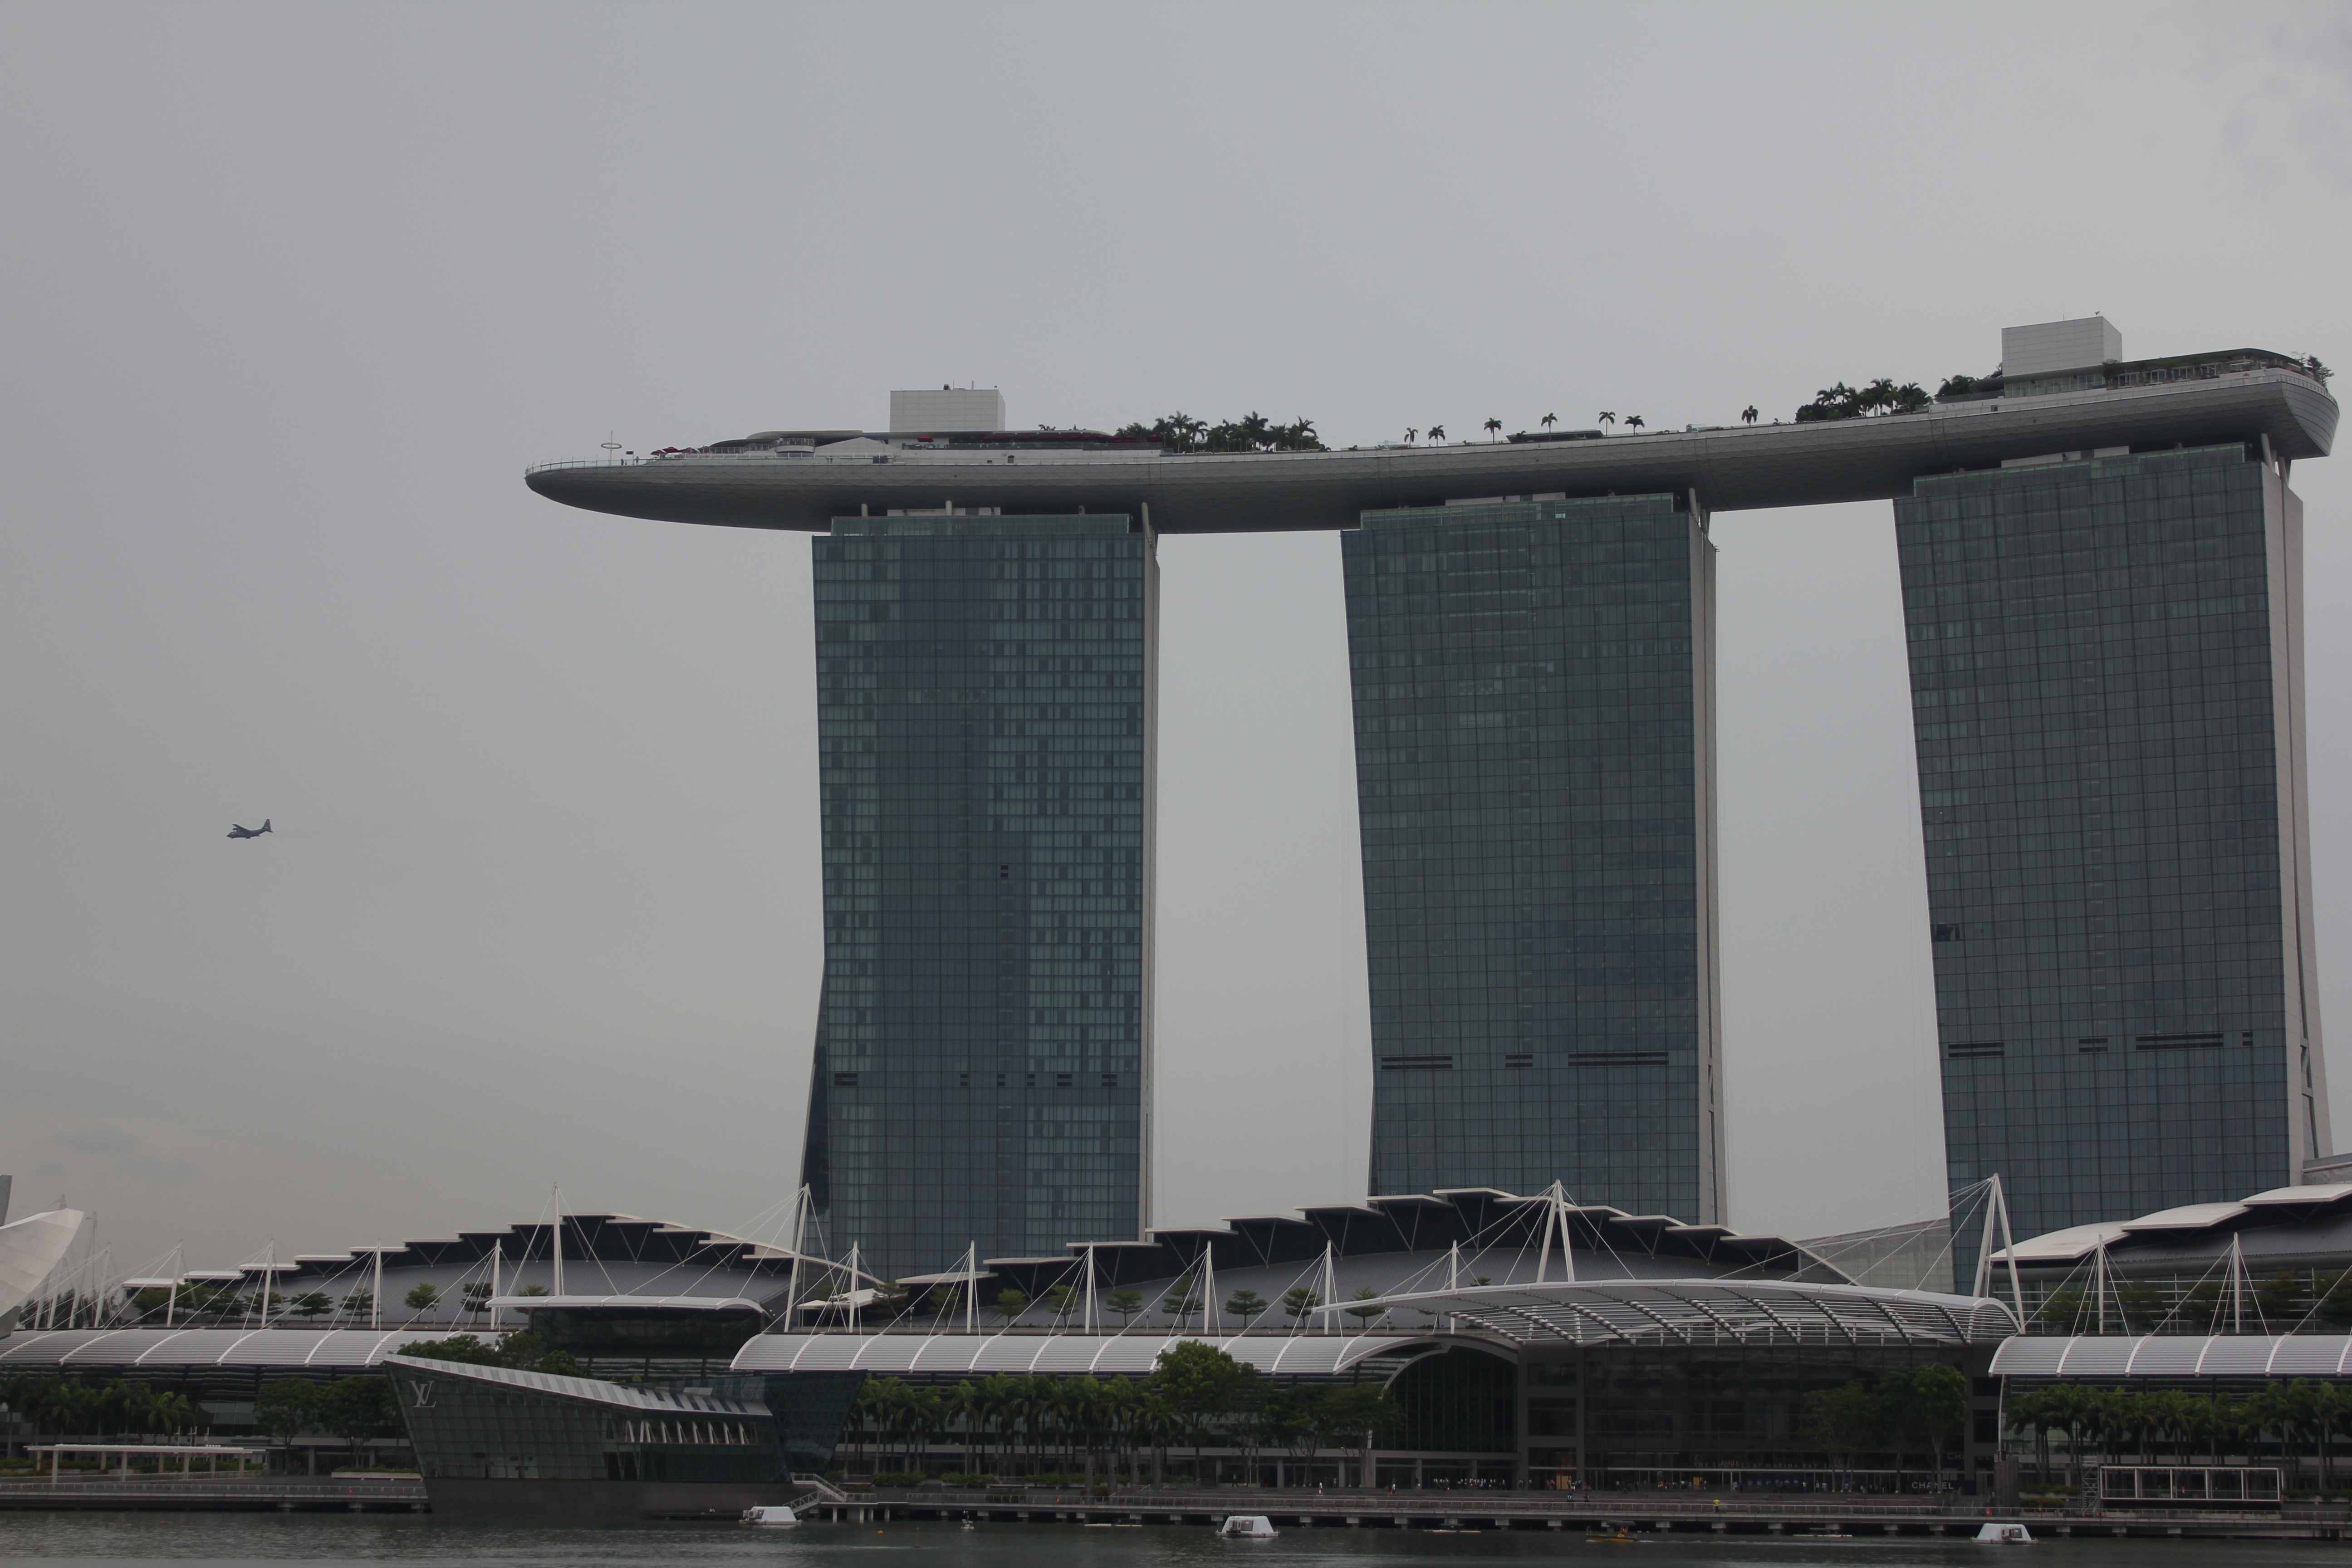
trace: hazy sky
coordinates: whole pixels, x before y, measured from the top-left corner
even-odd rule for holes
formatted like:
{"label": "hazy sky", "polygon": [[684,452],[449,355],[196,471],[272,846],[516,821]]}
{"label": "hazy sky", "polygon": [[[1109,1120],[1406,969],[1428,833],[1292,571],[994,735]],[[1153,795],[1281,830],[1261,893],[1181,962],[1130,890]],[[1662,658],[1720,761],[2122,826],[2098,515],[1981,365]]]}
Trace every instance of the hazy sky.
{"label": "hazy sky", "polygon": [[[1653,427],[1786,414],[1828,383],[1991,370],[2000,326],[2104,310],[2132,356],[2252,345],[2352,363],[2352,12],[2339,5],[0,5],[6,472],[0,646],[8,835],[0,843],[0,1157],[23,1214],[66,1194],[132,1267],[185,1237],[194,1267],[533,1218],[558,1180],[570,1205],[740,1227],[793,1183],[821,955],[807,538],[608,519],[542,502],[520,482],[528,462],[795,426],[879,426],[892,387],[1001,384],[1015,425],[1305,414],[1341,446],[1423,426],[1641,412]],[[1724,966],[1733,1223],[1804,1235],[1929,1213],[1942,1186],[1928,952],[1890,508],[1719,515]],[[1164,541],[1160,1222],[1361,1197],[1370,1085],[1348,691],[1334,535]],[[2352,652],[2344,472],[2315,461],[2294,476],[2309,506],[2310,713],[2323,989],[2352,1010]],[[2352,1068],[2339,1049],[2337,1125],[2352,1129]]]}

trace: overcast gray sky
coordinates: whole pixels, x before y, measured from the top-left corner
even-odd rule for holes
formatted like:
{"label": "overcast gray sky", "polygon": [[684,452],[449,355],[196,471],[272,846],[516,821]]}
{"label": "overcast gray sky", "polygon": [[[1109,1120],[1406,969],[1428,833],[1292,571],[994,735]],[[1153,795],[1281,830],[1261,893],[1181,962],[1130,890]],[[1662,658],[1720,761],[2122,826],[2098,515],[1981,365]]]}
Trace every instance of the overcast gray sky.
{"label": "overcast gray sky", "polygon": [[[14,4],[0,5],[6,480],[0,623],[7,835],[0,838],[0,1157],[24,1213],[66,1194],[131,1264],[185,1237],[194,1266],[535,1217],[559,1179],[570,1205],[740,1227],[793,1182],[820,950],[807,540],[568,511],[523,489],[527,462],[794,426],[878,426],[892,387],[999,384],[1016,425],[1305,414],[1338,444],[1613,409],[1659,426],[1789,412],[1829,382],[1990,371],[2000,326],[2104,310],[2133,356],[2249,345],[2351,361],[2352,13],[2337,5],[967,5]],[[1726,1023],[1733,1222],[1802,1235],[1925,1214],[1938,1201],[1941,1144],[1910,728],[1889,507],[1719,516]],[[1305,535],[1164,541],[1160,1221],[1360,1198],[1370,1087],[1338,542]],[[2311,722],[2323,988],[2352,1009],[2351,666],[2343,470],[2308,463]],[[221,835],[268,815],[278,833],[249,845]]]}

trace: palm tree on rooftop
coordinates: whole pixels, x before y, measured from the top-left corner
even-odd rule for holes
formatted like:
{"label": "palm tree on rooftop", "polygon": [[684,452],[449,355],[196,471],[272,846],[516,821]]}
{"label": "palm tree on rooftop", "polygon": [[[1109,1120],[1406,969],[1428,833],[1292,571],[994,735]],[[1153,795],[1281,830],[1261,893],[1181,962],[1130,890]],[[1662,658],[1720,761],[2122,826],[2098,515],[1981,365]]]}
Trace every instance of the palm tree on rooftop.
{"label": "palm tree on rooftop", "polygon": [[1408,444],[1415,443],[1418,433],[1418,427],[1408,427],[1406,431],[1406,440]]}
{"label": "palm tree on rooftop", "polygon": [[1490,416],[1484,421],[1484,427],[1488,433],[1491,440],[1495,439],[1502,426],[1502,422],[1496,417]]}
{"label": "palm tree on rooftop", "polygon": [[1759,416],[1759,409],[1751,404],[1743,410],[1741,416],[1745,423],[1753,425]]}
{"label": "palm tree on rooftop", "polygon": [[1442,442],[1445,435],[1444,428],[1442,425],[1433,425],[1429,429],[1428,433],[1433,442]]}
{"label": "palm tree on rooftop", "polygon": [[1602,411],[1597,416],[1599,423],[1606,428],[1613,426],[1617,420],[1617,416],[1613,412]]}
{"label": "palm tree on rooftop", "polygon": [[1558,416],[1555,413],[1549,413],[1538,422],[1549,432],[1557,424]]}
{"label": "palm tree on rooftop", "polygon": [[1628,416],[1625,420],[1626,426],[1629,431],[1641,429],[1644,427],[1644,419],[1637,414]]}

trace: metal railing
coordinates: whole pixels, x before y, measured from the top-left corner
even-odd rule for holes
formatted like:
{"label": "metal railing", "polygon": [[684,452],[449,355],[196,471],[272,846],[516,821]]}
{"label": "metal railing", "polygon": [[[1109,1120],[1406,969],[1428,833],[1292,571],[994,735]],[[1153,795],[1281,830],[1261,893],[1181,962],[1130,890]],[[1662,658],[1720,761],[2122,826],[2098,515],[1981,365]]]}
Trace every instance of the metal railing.
{"label": "metal railing", "polygon": [[1082,1485],[1041,1488],[1000,1485],[988,1488],[877,1488],[852,1494],[844,1500],[853,1505],[908,1505],[961,1508],[1086,1508],[1150,1513],[1255,1512],[1281,1517],[1297,1513],[1442,1514],[1469,1518],[1584,1517],[1599,1513],[1643,1518],[1712,1518],[1727,1515],[1782,1518],[1835,1516],[1858,1520],[1935,1520],[1981,1516],[1982,1502],[1939,1496],[1913,1501],[1838,1493],[1811,1494],[1804,1500],[1728,1492],[1700,1495],[1607,1490],[1463,1490],[1248,1486],[1145,1488],[1116,1487],[1106,1495],[1088,1499]]}
{"label": "metal railing", "polygon": [[162,1477],[68,1477],[61,1481],[0,1480],[0,1502],[39,1498],[139,1499],[152,1500],[424,1501],[426,1495],[422,1479],[414,1478],[345,1480],[268,1479],[225,1474],[214,1480],[199,1474],[187,1478],[175,1473]]}
{"label": "metal railing", "polygon": [[622,468],[643,465],[656,460],[646,458],[616,455],[609,458],[577,458],[545,461],[526,466],[525,476],[551,470],[600,468]]}

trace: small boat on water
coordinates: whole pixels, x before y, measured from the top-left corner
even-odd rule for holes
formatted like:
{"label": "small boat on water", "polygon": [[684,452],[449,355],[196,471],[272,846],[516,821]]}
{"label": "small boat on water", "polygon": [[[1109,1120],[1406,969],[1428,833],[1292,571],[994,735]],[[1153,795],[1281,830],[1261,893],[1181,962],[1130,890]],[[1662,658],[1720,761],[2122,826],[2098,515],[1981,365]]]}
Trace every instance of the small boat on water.
{"label": "small boat on water", "polygon": [[1585,1538],[1588,1542],[1626,1544],[1645,1544],[1627,1528],[1623,1525],[1609,1526],[1604,1524],[1599,1531],[1588,1533]]}
{"label": "small boat on water", "polygon": [[740,1521],[746,1524],[768,1526],[791,1526],[800,1523],[792,1507],[780,1505],[759,1505],[745,1509],[740,1516]]}
{"label": "small boat on water", "polygon": [[1231,1515],[1224,1520],[1218,1531],[1220,1537],[1256,1540],[1269,1540],[1275,1538],[1277,1532],[1266,1515]]}
{"label": "small boat on water", "polygon": [[1983,1525],[1974,1539],[1979,1543],[2013,1545],[2033,1543],[2033,1539],[2026,1526],[2021,1523],[1989,1523]]}

